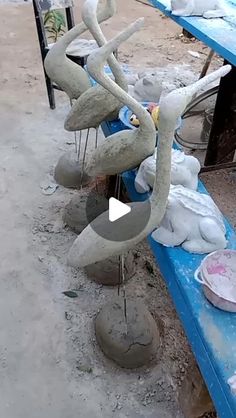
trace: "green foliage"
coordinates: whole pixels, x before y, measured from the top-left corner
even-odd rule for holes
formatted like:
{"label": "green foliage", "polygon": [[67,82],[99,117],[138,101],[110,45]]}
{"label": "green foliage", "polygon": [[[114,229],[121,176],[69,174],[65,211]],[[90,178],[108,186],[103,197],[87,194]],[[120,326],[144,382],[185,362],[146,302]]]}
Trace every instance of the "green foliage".
{"label": "green foliage", "polygon": [[48,37],[49,42],[53,43],[57,41],[58,37],[62,36],[65,32],[66,28],[66,23],[64,15],[59,11],[55,10],[51,10],[47,12],[46,12],[44,16],[44,24]]}

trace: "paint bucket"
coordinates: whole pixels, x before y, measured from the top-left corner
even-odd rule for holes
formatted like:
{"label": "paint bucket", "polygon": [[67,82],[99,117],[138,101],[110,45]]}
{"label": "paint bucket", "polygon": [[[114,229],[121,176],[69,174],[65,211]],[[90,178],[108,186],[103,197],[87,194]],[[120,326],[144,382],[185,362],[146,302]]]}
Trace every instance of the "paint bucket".
{"label": "paint bucket", "polygon": [[236,250],[218,250],[206,256],[196,271],[194,275],[195,280],[202,284],[204,294],[209,301],[216,307],[223,310],[236,313]]}

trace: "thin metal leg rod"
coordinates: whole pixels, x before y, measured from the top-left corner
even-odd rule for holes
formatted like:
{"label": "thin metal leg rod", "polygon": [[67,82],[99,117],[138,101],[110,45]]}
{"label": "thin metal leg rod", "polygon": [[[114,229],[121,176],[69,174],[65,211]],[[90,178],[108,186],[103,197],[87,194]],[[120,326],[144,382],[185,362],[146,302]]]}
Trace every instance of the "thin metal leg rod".
{"label": "thin metal leg rod", "polygon": [[82,184],[84,173],[85,162],[87,147],[89,135],[90,129],[90,127],[87,131],[86,137],[84,150],[82,163],[81,174],[81,187],[82,189]]}
{"label": "thin metal leg rod", "polygon": [[79,133],[79,142],[78,147],[77,156],[78,162],[80,159],[81,148],[82,138],[82,130],[80,130]]}
{"label": "thin metal leg rod", "polygon": [[[126,334],[128,334],[127,312],[127,300],[126,296],[125,275],[125,258],[123,253],[119,258],[119,280],[118,291],[118,295],[120,295],[120,287],[122,286],[123,307],[124,317],[126,330]],[[117,175],[115,191],[115,195],[118,200],[120,199],[121,185],[121,176]]]}
{"label": "thin metal leg rod", "polygon": [[[77,155],[77,161],[78,159],[78,150],[77,137],[77,133],[78,132],[74,131],[75,148],[75,152]],[[74,100],[70,99],[70,104],[72,108],[73,105],[73,101]]]}

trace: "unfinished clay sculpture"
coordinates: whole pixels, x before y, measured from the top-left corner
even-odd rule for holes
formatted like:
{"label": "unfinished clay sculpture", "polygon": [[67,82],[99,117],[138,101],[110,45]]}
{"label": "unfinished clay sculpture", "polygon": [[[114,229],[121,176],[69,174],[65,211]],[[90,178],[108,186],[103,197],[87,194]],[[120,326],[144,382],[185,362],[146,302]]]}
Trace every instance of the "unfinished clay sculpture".
{"label": "unfinished clay sculpture", "polygon": [[96,337],[100,347],[107,357],[116,362],[119,366],[132,369],[143,366],[155,358],[160,344],[160,333],[154,319],[143,303],[132,300],[129,300],[127,307],[127,324],[125,320],[123,306],[121,301],[117,301],[107,304],[99,312],[95,322],[95,327]]}
{"label": "unfinished clay sculpture", "polygon": [[147,101],[152,101],[158,103],[160,99],[161,94],[166,94],[175,89],[181,87],[185,86],[192,83],[198,79],[194,74],[189,66],[185,65],[168,65],[165,67],[157,67],[144,70],[138,73],[138,79],[134,85],[129,87],[129,92],[136,100],[140,102]]}
{"label": "unfinished clay sculpture", "polygon": [[171,186],[168,201],[166,213],[159,228],[152,233],[152,238],[163,245],[171,247],[181,245],[187,251],[194,253],[207,253],[226,248],[227,242],[225,237],[226,231],[222,215],[212,199],[209,195],[199,193],[199,192],[187,189],[182,186]]}
{"label": "unfinished clay sculpture", "polygon": [[83,189],[78,193],[75,194],[65,208],[64,213],[63,219],[65,224],[78,234],[80,234],[85,227],[94,219],[101,213],[105,211],[109,206],[108,201],[104,195],[100,194],[95,190],[87,189],[88,190]]}
{"label": "unfinished clay sculpture", "polygon": [[[127,104],[137,116],[141,126],[135,130],[126,130],[118,132],[110,136],[95,150],[88,156],[85,169],[91,175],[112,175],[137,166],[144,158],[153,153],[156,140],[156,130],[152,119],[149,113],[123,90],[118,86],[105,74],[103,74],[103,68],[105,61],[113,49],[116,48],[117,42],[115,41],[107,44],[92,54],[88,60],[88,70],[94,78],[106,88],[111,93],[116,90],[115,95],[119,101]],[[120,35],[120,43],[133,33],[138,28],[142,26],[143,21],[139,20],[134,26],[130,26],[128,30]]]}
{"label": "unfinished clay sculpture", "polygon": [[85,171],[82,175],[81,166],[81,162],[77,160],[77,156],[75,152],[67,152],[60,157],[54,171],[54,177],[57,183],[65,187],[70,188],[78,188],[82,185],[83,186],[87,185],[91,180],[91,178]]}
{"label": "unfinished clay sculpture", "polygon": [[180,16],[202,16],[205,18],[218,18],[223,17],[227,15],[227,11],[225,6],[225,2],[222,0],[207,0],[209,1],[201,0],[171,0],[171,10],[173,15]]}
{"label": "unfinished clay sculpture", "polygon": [[[81,130],[93,127],[96,128],[105,120],[116,118],[122,105],[118,99],[116,98],[108,91],[101,86],[97,85],[98,86],[92,87],[79,97],[77,101],[73,105],[65,121],[64,126],[66,130],[71,131]],[[83,20],[99,45],[100,47],[106,43],[106,39],[103,34],[99,26],[96,14],[98,0],[85,0],[82,11],[82,16]],[[124,74],[119,64],[111,52],[110,56],[107,56],[107,61],[114,76],[116,83],[124,90],[128,91],[128,85]]]}
{"label": "unfinished clay sculpture", "polygon": [[[120,256],[114,256],[96,263],[89,265],[85,267],[85,271],[88,277],[92,280],[100,284],[108,286],[115,286],[121,284],[120,269]],[[125,279],[128,280],[135,274],[136,269],[136,265],[134,256],[131,250],[124,257],[124,265]]]}
{"label": "unfinished clay sculpture", "polygon": [[158,103],[159,102],[162,90],[162,83],[159,79],[157,75],[153,73],[154,74],[148,74],[138,80],[134,85],[133,89],[129,89],[132,93],[132,97],[134,97],[137,101],[141,102],[145,101]]}
{"label": "unfinished clay sculpture", "polygon": [[[62,90],[66,92],[70,99],[76,99],[83,93],[90,88],[92,84],[86,71],[82,67],[75,63],[66,56],[66,51],[71,42],[87,30],[87,27],[85,23],[81,22],[70,30],[53,45],[50,49],[44,61],[45,70],[50,79],[58,85]],[[111,17],[115,12],[115,7],[114,0],[107,0],[107,4],[103,11],[100,12],[98,16],[98,21],[101,22]]]}
{"label": "unfinished clay sculpture", "polygon": [[[131,238],[124,241],[119,240],[105,239],[102,235],[98,235],[96,231],[99,224],[102,229],[109,227],[116,235],[117,222],[112,223],[108,221],[109,217],[107,211],[99,216],[82,231],[73,244],[69,252],[68,259],[69,264],[74,267],[82,267],[102,260],[115,255],[123,254],[134,246],[148,235],[156,226],[160,224],[165,214],[170,185],[171,159],[171,151],[175,129],[178,119],[193,96],[203,87],[222,76],[226,75],[231,69],[231,65],[226,65],[209,75],[203,78],[192,85],[176,90],[161,98],[160,103],[160,116],[157,153],[156,176],[152,194],[149,201],[130,203],[132,217],[128,216],[122,217],[122,231],[135,229],[140,222],[146,211],[151,209],[150,215],[146,224],[141,231]],[[135,114],[139,113],[145,125],[143,136],[147,132],[155,137],[155,128],[152,120],[150,116],[146,118],[147,111],[137,102],[124,92],[111,80],[103,74],[103,65],[105,57],[140,27],[142,21],[138,20],[115,38],[97,51],[90,55],[88,62],[88,66],[89,70],[101,84],[119,98],[122,97],[123,102],[128,105]],[[122,148],[114,135],[114,145],[112,149],[113,155],[113,165],[119,157],[127,158],[126,148],[130,146],[127,138],[123,139],[121,143],[126,144]],[[134,152],[139,152],[139,149],[145,141],[145,135],[142,142],[134,147]],[[99,159],[97,159],[97,164],[100,164]],[[100,157],[104,159],[102,152]]]}
{"label": "unfinished clay sculpture", "polygon": [[[181,151],[172,148],[171,155],[171,185],[181,185],[190,189],[195,190],[197,189],[198,181],[198,176],[201,167],[198,159],[192,156],[188,155]],[[149,192],[153,187],[155,179],[156,167],[156,154],[157,152],[156,149],[154,154],[143,161],[140,166],[137,173],[135,180],[135,188],[138,193],[142,193]]]}

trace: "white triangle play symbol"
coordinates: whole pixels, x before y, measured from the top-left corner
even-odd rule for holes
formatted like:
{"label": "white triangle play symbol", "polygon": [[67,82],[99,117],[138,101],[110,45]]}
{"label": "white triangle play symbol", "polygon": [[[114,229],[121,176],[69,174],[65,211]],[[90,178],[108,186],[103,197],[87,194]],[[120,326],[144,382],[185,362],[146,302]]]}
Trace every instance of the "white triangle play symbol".
{"label": "white triangle play symbol", "polygon": [[109,221],[112,222],[113,222],[119,219],[127,214],[131,211],[131,208],[127,205],[112,197],[109,200]]}

